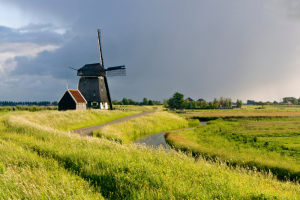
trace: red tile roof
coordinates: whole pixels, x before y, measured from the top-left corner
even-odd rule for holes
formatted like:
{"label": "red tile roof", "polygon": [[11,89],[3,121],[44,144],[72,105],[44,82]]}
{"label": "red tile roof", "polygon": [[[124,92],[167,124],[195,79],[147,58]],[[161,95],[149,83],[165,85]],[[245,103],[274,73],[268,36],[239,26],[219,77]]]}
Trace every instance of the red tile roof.
{"label": "red tile roof", "polygon": [[88,103],[86,101],[79,91],[80,90],[74,90],[70,89],[68,90],[73,97],[77,103]]}

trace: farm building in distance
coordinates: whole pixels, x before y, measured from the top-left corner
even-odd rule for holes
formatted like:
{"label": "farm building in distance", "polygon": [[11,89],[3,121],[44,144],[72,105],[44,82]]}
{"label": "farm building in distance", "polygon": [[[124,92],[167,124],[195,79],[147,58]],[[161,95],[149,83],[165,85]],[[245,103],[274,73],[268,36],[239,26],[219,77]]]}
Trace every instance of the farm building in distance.
{"label": "farm building in distance", "polygon": [[58,109],[59,111],[68,110],[86,110],[87,101],[85,99],[82,95],[79,90],[77,90],[67,89],[66,91],[58,102]]}
{"label": "farm building in distance", "polygon": [[201,98],[196,101],[200,102],[205,101],[205,100]]}
{"label": "farm building in distance", "polygon": [[188,97],[187,99],[191,102],[195,101],[192,99],[193,98]]}

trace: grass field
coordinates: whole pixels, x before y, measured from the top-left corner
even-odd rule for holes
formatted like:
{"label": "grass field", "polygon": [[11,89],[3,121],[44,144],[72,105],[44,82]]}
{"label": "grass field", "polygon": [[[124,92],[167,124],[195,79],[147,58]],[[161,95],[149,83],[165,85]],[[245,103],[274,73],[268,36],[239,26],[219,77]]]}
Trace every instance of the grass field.
{"label": "grass field", "polygon": [[96,110],[88,110],[86,111],[65,111],[61,112],[57,111],[47,111],[33,112],[35,113],[29,112],[16,112],[10,113],[9,121],[17,121],[19,125],[30,123],[32,127],[34,126],[39,128],[42,130],[46,129],[51,132],[56,132],[57,130],[62,131],[68,131],[79,128],[100,124],[120,118],[139,113],[139,111],[130,111],[124,112],[120,111]]}
{"label": "grass field", "polygon": [[[36,121],[27,120],[32,113],[14,115],[10,113],[0,115],[1,122],[0,131],[0,198],[25,199],[40,199],[44,198],[71,199],[125,199],[276,199],[300,199],[300,186],[294,183],[277,181],[271,174],[240,168],[227,167],[225,162],[213,163],[200,158],[196,162],[192,156],[174,150],[154,149],[142,145],[122,144],[101,138],[94,138],[80,137],[74,134],[65,133],[66,126],[62,122],[62,127],[55,123],[49,127],[49,117],[45,117]],[[63,115],[66,119],[61,116],[60,120],[64,122],[77,111],[71,111],[69,115]],[[14,118],[18,116],[24,118]]]}
{"label": "grass field", "polygon": [[93,135],[96,137],[104,137],[108,139],[112,139],[118,141],[122,143],[128,143],[134,140],[138,137],[144,135],[152,133],[157,133],[162,131],[171,130],[193,126],[201,125],[198,120],[192,120],[188,121],[183,118],[173,114],[166,112],[157,112],[138,118],[134,119],[118,124],[106,126],[98,130],[94,131]]}
{"label": "grass field", "polygon": [[153,108],[156,108],[156,111],[161,111],[166,108],[162,108],[164,107],[160,105],[150,106],[142,106],[126,105],[114,105],[113,107],[116,109],[122,109],[130,111],[153,111]]}
{"label": "grass field", "polygon": [[244,105],[242,109],[230,109],[226,110],[218,109],[207,109],[191,110],[187,110],[185,114],[182,115],[189,118],[196,117],[203,117],[201,118],[208,117],[243,117],[264,116],[283,116],[300,117],[300,106],[296,105],[297,106],[286,106],[278,105],[276,106],[265,106],[264,105],[265,109],[254,109],[262,106],[245,106]]}
{"label": "grass field", "polygon": [[270,170],[281,179],[290,178],[296,180],[300,175],[300,118],[277,118],[263,119],[259,118],[256,120],[243,120],[239,119],[223,120],[222,119],[209,121],[207,126],[203,126],[197,129],[172,132],[166,134],[167,143],[176,148],[185,151],[191,151],[194,155],[199,154],[208,158],[219,159],[231,165],[237,165],[245,167],[254,167],[260,170],[268,171]]}

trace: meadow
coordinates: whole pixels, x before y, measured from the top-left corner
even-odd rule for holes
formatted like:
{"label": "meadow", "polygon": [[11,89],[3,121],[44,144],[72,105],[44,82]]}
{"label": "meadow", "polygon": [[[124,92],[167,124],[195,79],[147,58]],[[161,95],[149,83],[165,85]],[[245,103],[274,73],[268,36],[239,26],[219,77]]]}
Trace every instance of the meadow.
{"label": "meadow", "polygon": [[68,131],[84,127],[96,125],[101,124],[117,119],[131,115],[136,114],[141,112],[137,111],[129,111],[125,112],[116,110],[112,111],[106,110],[89,110],[85,111],[60,111],[62,112],[54,111],[27,112],[13,112],[9,113],[10,117],[9,117],[8,121],[19,121],[19,124],[25,124],[30,123],[32,127],[38,127],[41,129],[47,128],[49,131],[56,132],[57,130],[62,131]]}
{"label": "meadow", "polygon": [[56,106],[0,106],[0,112],[4,112],[19,111],[28,111],[32,112],[46,110],[58,110],[58,107]]}
{"label": "meadow", "polygon": [[174,147],[183,151],[187,151],[192,152],[194,156],[200,155],[208,159],[217,160],[221,160],[229,165],[236,166],[249,167],[255,169],[266,171],[270,171],[282,180],[288,179],[297,180],[300,176],[300,118],[262,118],[258,117],[257,119],[231,119],[225,120],[221,119],[209,121],[207,126],[203,126],[193,130],[171,131],[166,134],[166,139],[167,143]]}
{"label": "meadow", "polygon": [[[179,151],[151,148],[143,145],[125,144],[108,140],[104,138],[83,137],[63,130],[69,129],[63,123],[70,118],[81,118],[82,113],[78,111],[58,112],[41,111],[40,114],[47,115],[54,115],[61,120],[62,124],[50,122],[53,118],[45,116],[37,121],[35,113],[22,112],[0,113],[0,198],[5,199],[125,199],[300,199],[300,185],[289,181],[279,181],[270,173],[238,167],[228,167],[225,162],[211,162],[199,156],[196,160],[193,156]],[[84,119],[89,120],[85,118],[80,122],[85,124]],[[29,121],[30,115],[33,115]]]}
{"label": "meadow", "polygon": [[93,132],[93,136],[98,137],[103,137],[107,139],[111,139],[123,143],[128,143],[136,139],[137,137],[153,133],[156,133],[168,130],[171,130],[201,125],[200,124],[199,120],[186,120],[183,118],[173,114],[166,112],[155,112],[155,113],[134,119],[118,124],[106,126],[100,129]]}
{"label": "meadow", "polygon": [[[278,117],[288,117],[286,116],[300,117],[300,105],[284,105],[268,106],[264,106],[264,109],[256,109],[262,107],[256,105],[250,106],[245,105],[240,109],[192,109],[186,110],[186,113],[182,114],[185,117],[190,118],[207,119],[211,119],[209,118],[215,119],[221,117],[229,117],[227,118],[236,117],[271,117],[269,116]],[[171,112],[173,111],[168,111]]]}
{"label": "meadow", "polygon": [[130,111],[153,111],[153,108],[156,108],[156,111],[160,111],[164,110],[163,106],[159,105],[150,106],[144,105],[138,106],[140,105],[113,105],[114,108],[117,109],[125,110]]}

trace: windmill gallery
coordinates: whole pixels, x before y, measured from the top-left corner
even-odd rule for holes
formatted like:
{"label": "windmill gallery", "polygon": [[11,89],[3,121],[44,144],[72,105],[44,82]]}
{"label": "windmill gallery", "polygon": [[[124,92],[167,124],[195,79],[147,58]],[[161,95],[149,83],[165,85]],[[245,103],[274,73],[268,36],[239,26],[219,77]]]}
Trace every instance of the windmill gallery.
{"label": "windmill gallery", "polygon": [[70,67],[69,68],[77,71],[77,76],[80,76],[78,88],[77,90],[67,89],[61,98],[58,102],[58,110],[62,111],[65,110],[86,110],[87,108],[100,109],[113,109],[112,103],[107,80],[107,77],[118,76],[126,76],[126,70],[125,65],[112,67],[105,69],[103,59],[101,45],[101,37],[100,32],[101,31],[97,30],[98,42],[99,46],[100,58],[100,63],[87,64],[78,70]]}

